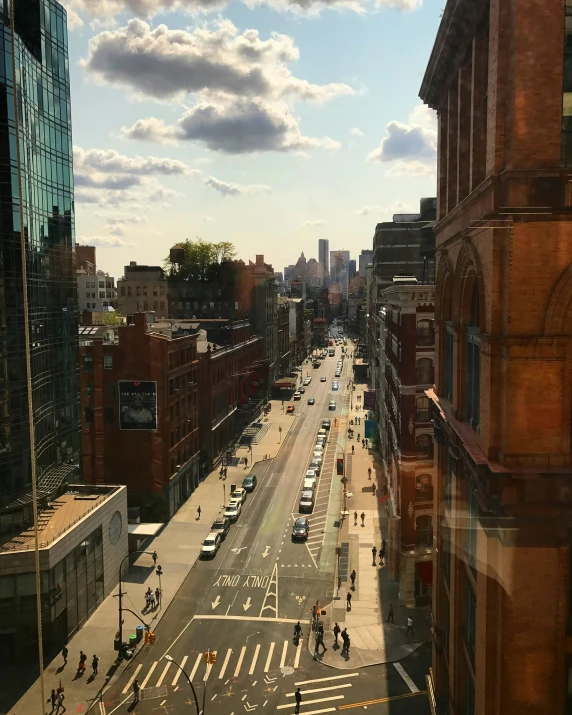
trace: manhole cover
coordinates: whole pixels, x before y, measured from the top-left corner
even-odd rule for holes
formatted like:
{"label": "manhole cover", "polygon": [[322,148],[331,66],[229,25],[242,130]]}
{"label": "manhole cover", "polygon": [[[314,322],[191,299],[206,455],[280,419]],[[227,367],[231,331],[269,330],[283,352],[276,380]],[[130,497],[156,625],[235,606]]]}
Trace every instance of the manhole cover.
{"label": "manhole cover", "polygon": [[284,666],[280,668],[280,670],[283,675],[283,676],[292,675],[294,672],[294,668],[290,666]]}

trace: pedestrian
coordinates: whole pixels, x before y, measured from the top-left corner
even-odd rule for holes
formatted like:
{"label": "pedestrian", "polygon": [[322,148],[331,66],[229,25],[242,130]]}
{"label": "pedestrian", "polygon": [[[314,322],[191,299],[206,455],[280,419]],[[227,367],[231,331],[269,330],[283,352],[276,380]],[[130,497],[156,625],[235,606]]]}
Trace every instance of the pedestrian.
{"label": "pedestrian", "polygon": [[354,455],[354,451],[355,449],[354,445],[352,445],[352,455]]}
{"label": "pedestrian", "polygon": [[64,666],[67,665],[68,655],[68,649],[65,645],[62,650],[62,655],[64,662]]}
{"label": "pedestrian", "polygon": [[325,646],[323,639],[323,631],[318,631],[316,635],[315,650],[315,651],[314,655],[315,659],[318,654],[318,650],[321,645],[323,649],[322,654],[326,652],[327,648]]}
{"label": "pedestrian", "polygon": [[312,608],[312,621],[314,624],[317,618],[317,608],[315,604]]}
{"label": "pedestrian", "polygon": [[135,703],[139,702],[139,695],[140,687],[139,680],[135,679],[132,686],[134,697],[133,703]]}
{"label": "pedestrian", "polygon": [[338,638],[341,631],[341,630],[337,622],[336,621],[334,628],[333,627],[333,632],[335,639],[334,646],[338,646]]}
{"label": "pedestrian", "polygon": [[56,692],[55,689],[51,689],[51,694],[47,701],[51,703],[51,712],[52,712],[56,709],[57,703],[57,699],[58,697]]}
{"label": "pedestrian", "polygon": [[244,459],[245,463],[245,467],[243,468],[247,469],[248,467],[248,459],[246,456]]}
{"label": "pedestrian", "polygon": [[355,569],[350,573],[351,585],[352,590],[355,590],[355,584],[356,574],[357,576]]}
{"label": "pedestrian", "polygon": [[349,635],[346,634],[346,638],[344,644],[346,654],[349,656],[349,651],[351,643]]}
{"label": "pedestrian", "polygon": [[376,492],[376,487],[375,482],[372,486],[372,492],[375,498]]}
{"label": "pedestrian", "polygon": [[97,676],[98,674],[98,668],[99,658],[95,653],[92,658],[92,673],[93,677]]}
{"label": "pedestrian", "polygon": [[360,516],[362,524],[361,523],[362,527],[364,526],[365,518],[365,512],[362,512]]}
{"label": "pedestrian", "polygon": [[370,466],[368,469],[368,479],[371,480],[371,478],[372,470]]}
{"label": "pedestrian", "polygon": [[382,546],[379,553],[380,555],[380,564],[383,564],[385,560],[385,548]]}
{"label": "pedestrian", "polygon": [[375,545],[372,548],[372,557],[373,563],[372,565],[376,566],[376,561],[377,549]]}
{"label": "pedestrian", "polygon": [[413,625],[413,621],[412,617],[409,616],[407,619],[406,637],[410,632],[414,635]]}
{"label": "pedestrian", "polygon": [[160,605],[161,597],[161,591],[159,587],[158,586],[155,590],[155,595],[157,603],[157,605]]}
{"label": "pedestrian", "polygon": [[155,599],[155,595],[153,591],[151,591],[149,595],[149,600],[151,608],[153,611],[155,609],[156,605]]}
{"label": "pedestrian", "polygon": [[201,509],[200,504],[197,509],[197,521],[200,520],[201,513]]}
{"label": "pedestrian", "polygon": [[347,651],[349,639],[346,628],[345,627],[341,633],[341,637],[343,642],[342,651],[341,650],[342,655]]}
{"label": "pedestrian", "polygon": [[354,511],[354,526],[357,526],[357,522],[358,516],[357,511]]}
{"label": "pedestrian", "polygon": [[295,713],[298,714],[300,713],[300,707],[302,700],[302,696],[299,687],[295,693],[295,702],[296,704],[295,709]]}
{"label": "pedestrian", "polygon": [[386,546],[386,540],[384,539],[382,539],[382,550],[384,550],[385,552]]}
{"label": "pedestrian", "polygon": [[362,439],[362,448],[365,448],[365,439]]}
{"label": "pedestrian", "polygon": [[87,657],[83,651],[80,651],[80,655],[78,664],[78,668],[77,670],[78,674],[83,674],[86,668],[85,663],[87,659]]}
{"label": "pedestrian", "polygon": [[[56,715],[60,715],[59,714],[67,711],[67,709],[64,704],[65,697],[64,694],[63,690],[60,690],[57,697],[57,704]],[[63,710],[60,709],[63,708]]]}
{"label": "pedestrian", "polygon": [[297,646],[299,644],[299,640],[302,632],[301,626],[299,620],[296,625],[294,627],[294,644]]}
{"label": "pedestrian", "polygon": [[351,604],[352,596],[351,592],[348,592],[347,595],[347,605],[346,609],[347,611],[351,611]]}
{"label": "pedestrian", "polygon": [[391,604],[390,603],[389,608],[388,616],[386,620],[388,622],[394,623],[394,614],[393,605]]}

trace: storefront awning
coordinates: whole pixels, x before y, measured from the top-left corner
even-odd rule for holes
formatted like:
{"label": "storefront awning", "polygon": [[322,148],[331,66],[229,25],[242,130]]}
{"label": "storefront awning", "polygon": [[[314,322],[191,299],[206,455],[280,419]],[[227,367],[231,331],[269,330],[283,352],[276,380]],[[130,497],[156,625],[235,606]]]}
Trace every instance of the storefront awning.
{"label": "storefront awning", "polygon": [[298,379],[297,377],[286,377],[276,380],[271,386],[276,389],[292,389],[296,386]]}
{"label": "storefront awning", "polygon": [[158,532],[164,525],[163,523],[144,523],[142,524],[128,524],[128,534],[142,538],[144,537],[155,536]]}
{"label": "storefront awning", "polygon": [[433,582],[433,560],[429,561],[416,562],[416,567],[419,578],[423,586],[426,587],[431,586]]}

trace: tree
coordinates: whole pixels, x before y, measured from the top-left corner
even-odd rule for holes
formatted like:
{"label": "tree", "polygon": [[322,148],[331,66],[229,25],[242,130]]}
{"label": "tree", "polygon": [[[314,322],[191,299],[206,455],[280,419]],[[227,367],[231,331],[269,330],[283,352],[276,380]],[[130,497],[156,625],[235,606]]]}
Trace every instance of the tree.
{"label": "tree", "polygon": [[[184,280],[195,281],[208,281],[212,276],[214,267],[219,266],[222,262],[232,260],[236,254],[236,250],[231,242],[225,241],[217,243],[212,243],[199,238],[195,242],[188,239],[184,242],[178,243],[175,247],[183,250],[183,259],[179,265],[175,275]],[[173,276],[173,267],[167,258],[165,266]]]}
{"label": "tree", "polygon": [[103,312],[102,315],[102,324],[108,326],[123,325],[125,321],[123,316],[117,312]]}

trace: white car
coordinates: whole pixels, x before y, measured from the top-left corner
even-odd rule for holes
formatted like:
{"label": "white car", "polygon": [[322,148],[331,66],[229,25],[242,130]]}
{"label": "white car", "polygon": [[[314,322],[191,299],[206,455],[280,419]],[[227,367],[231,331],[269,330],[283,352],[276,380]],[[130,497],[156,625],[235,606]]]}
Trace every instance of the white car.
{"label": "white car", "polygon": [[318,431],[318,437],[322,437],[327,440],[328,433],[326,429],[322,428]]}
{"label": "white car", "polygon": [[312,458],[312,462],[316,461],[320,463],[320,466],[323,460],[323,451],[315,451],[313,454]]}
{"label": "white car", "polygon": [[206,557],[214,557],[218,551],[221,543],[221,538],[220,534],[215,532],[210,532],[202,543],[200,552],[201,556]]}
{"label": "white car", "polygon": [[301,393],[298,391],[296,391],[293,396],[293,400],[301,400]]}
{"label": "white car", "polygon": [[335,391],[339,390],[339,383],[334,381],[332,384],[332,390]]}
{"label": "white car", "polygon": [[329,404],[329,410],[335,410],[336,408],[336,402],[334,401],[330,401]]}
{"label": "white car", "polygon": [[325,446],[326,442],[324,438],[317,438],[316,441],[315,446],[316,444],[315,449],[316,449],[320,448],[325,449]]}
{"label": "white car", "polygon": [[316,484],[316,479],[315,477],[313,478],[305,478],[303,482],[303,486],[302,487],[303,491],[311,490],[315,490]]}
{"label": "white car", "polygon": [[306,511],[312,511],[314,506],[314,492],[311,490],[307,490],[302,493],[301,498],[299,504],[299,512]]}
{"label": "white car", "polygon": [[311,382],[311,377],[306,377],[304,380],[303,384],[304,386],[308,386]]}
{"label": "white car", "polygon": [[326,376],[321,376],[320,381],[322,382],[326,382],[327,379]]}
{"label": "white car", "polygon": [[244,488],[240,487],[241,488],[237,488],[232,492],[231,497],[231,501],[239,501],[242,503],[246,502],[245,501],[247,496],[247,492]]}
{"label": "white car", "polygon": [[237,501],[231,501],[227,506],[223,512],[224,516],[228,518],[232,522],[236,522],[241,512],[241,502]]}

